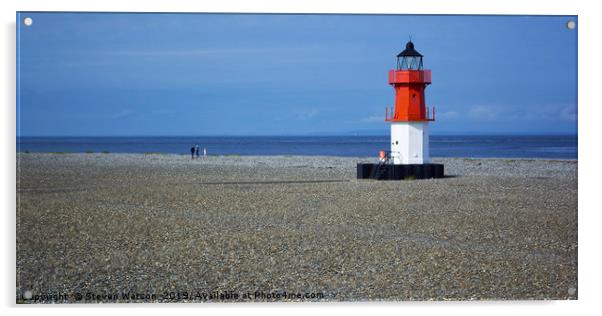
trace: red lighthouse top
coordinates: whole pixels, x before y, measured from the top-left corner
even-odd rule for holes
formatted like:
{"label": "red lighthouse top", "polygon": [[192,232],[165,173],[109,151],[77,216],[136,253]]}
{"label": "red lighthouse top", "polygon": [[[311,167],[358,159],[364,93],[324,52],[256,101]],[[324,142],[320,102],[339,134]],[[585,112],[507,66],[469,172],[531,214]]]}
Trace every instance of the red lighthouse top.
{"label": "red lighthouse top", "polygon": [[386,112],[386,121],[395,122],[422,121],[434,121],[434,107],[431,115],[429,115],[429,110],[425,105],[425,96],[424,91],[427,85],[431,84],[431,70],[423,70],[423,55],[416,51],[413,44],[410,40],[406,45],[406,49],[397,55],[397,70],[389,70],[389,84],[393,86],[395,90],[395,106],[393,112],[389,114],[389,108]]}

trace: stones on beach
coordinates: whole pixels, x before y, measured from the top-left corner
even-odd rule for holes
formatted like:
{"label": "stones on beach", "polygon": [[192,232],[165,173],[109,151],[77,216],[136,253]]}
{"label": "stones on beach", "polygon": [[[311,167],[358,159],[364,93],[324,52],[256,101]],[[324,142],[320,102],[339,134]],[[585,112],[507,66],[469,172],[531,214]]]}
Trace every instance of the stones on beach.
{"label": "stones on beach", "polygon": [[[407,182],[384,182],[355,179],[355,164],[369,159],[332,157],[211,157],[197,161],[175,155],[95,154],[26,154],[19,158],[17,232],[17,296],[29,290],[34,295],[49,291],[107,293],[160,293],[164,291],[233,291],[241,293],[321,292],[330,300],[562,299],[575,299],[577,292],[577,184],[576,163],[572,161],[548,161],[450,158],[434,160],[443,163],[450,178]],[[152,297],[142,296],[131,301],[154,301]],[[324,180],[345,180],[338,182],[319,182]],[[260,296],[256,300],[276,300]]]}

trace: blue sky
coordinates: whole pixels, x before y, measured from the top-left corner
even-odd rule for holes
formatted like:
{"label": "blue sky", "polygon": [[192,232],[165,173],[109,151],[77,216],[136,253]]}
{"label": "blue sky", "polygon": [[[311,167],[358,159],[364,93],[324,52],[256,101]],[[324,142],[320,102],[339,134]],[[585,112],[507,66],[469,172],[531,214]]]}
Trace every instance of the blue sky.
{"label": "blue sky", "polygon": [[18,20],[31,16],[33,23],[30,27],[18,22],[18,110],[17,135],[31,136],[202,135],[303,135],[307,134],[388,133],[388,124],[383,121],[385,108],[393,105],[394,90],[387,84],[387,71],[395,66],[395,58],[411,35],[417,50],[423,54],[425,67],[433,71],[433,84],[426,89],[427,106],[436,106],[437,120],[431,126],[432,134],[575,134],[577,123],[577,30],[568,30],[566,22],[577,17],[345,15],[294,15],[21,13]]}

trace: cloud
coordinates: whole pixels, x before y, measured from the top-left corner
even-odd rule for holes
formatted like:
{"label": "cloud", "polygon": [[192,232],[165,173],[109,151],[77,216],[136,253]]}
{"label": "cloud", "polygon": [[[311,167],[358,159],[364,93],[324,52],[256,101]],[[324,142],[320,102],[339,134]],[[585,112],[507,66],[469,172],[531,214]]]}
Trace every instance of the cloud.
{"label": "cloud", "polygon": [[223,49],[183,49],[179,50],[130,50],[114,51],[104,52],[108,55],[125,56],[147,57],[164,56],[195,56],[217,54],[224,54],[233,52],[233,50]]}
{"label": "cloud", "polygon": [[[464,120],[468,119],[486,121],[507,121],[511,120],[516,121],[577,121],[576,105],[561,105],[525,106],[519,107],[515,105],[510,106],[492,105],[477,105],[470,107],[464,111],[456,111],[436,112],[436,119],[453,120]],[[375,115],[365,117],[360,120],[363,123],[379,123],[384,121],[384,116]]]}
{"label": "cloud", "polygon": [[504,113],[508,114],[508,109],[500,106],[482,105],[478,105],[470,108],[468,112],[468,117],[475,119],[488,120],[494,120],[500,118]]}
{"label": "cloud", "polygon": [[515,105],[510,106],[488,105],[479,105],[473,106],[466,112],[467,118],[490,121],[505,121],[509,120],[524,121],[540,121],[544,120],[551,121],[577,121],[576,106],[574,105],[564,105],[535,105],[518,107]]}
{"label": "cloud", "polygon": [[136,114],[136,111],[127,109],[123,109],[111,116],[112,119],[120,119],[130,117]]}
{"label": "cloud", "polygon": [[167,115],[172,113],[172,111],[164,109],[158,109],[156,110],[151,110],[151,115]]}
{"label": "cloud", "polygon": [[460,117],[460,113],[456,111],[446,111],[448,112],[436,113],[436,118],[439,119],[445,119],[449,120],[458,118]]}
{"label": "cloud", "polygon": [[378,122],[380,123],[384,122],[384,116],[375,115],[373,116],[369,116],[361,119],[361,122],[368,123],[374,123]]}
{"label": "cloud", "polygon": [[320,114],[320,110],[316,108],[299,108],[294,110],[293,110],[292,114],[296,119],[301,120],[305,120],[313,118]]}
{"label": "cloud", "polygon": [[165,49],[143,50],[124,50],[106,51],[102,53],[111,56],[123,56],[146,57],[188,57],[214,55],[233,55],[262,54],[272,53],[287,54],[291,54],[319,50],[317,49],[324,50],[320,47],[298,46],[292,46],[290,47],[242,47],[220,48],[206,48],[184,49]]}
{"label": "cloud", "polygon": [[560,113],[560,117],[562,120],[573,121],[577,121],[577,114],[576,107],[572,106],[568,106],[561,109],[559,115]]}
{"label": "cloud", "polygon": [[536,116],[532,118],[537,118],[547,120],[555,120],[572,121],[576,121],[577,117],[576,111],[576,107],[574,106],[547,105],[547,106],[538,107],[529,114]]}

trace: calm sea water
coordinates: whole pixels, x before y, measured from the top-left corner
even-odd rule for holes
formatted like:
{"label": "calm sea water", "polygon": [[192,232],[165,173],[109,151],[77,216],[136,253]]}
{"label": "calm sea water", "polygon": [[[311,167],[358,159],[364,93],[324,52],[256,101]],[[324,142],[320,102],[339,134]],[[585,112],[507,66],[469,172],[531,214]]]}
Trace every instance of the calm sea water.
{"label": "calm sea water", "polygon": [[[207,148],[208,155],[319,155],[342,156],[376,156],[379,150],[389,149],[389,136],[329,136],[235,137],[227,137],[23,137],[17,138],[17,150],[23,152],[80,152],[143,153],[153,152],[189,154],[189,148],[197,143],[201,148]],[[431,136],[431,157],[497,157],[520,158],[550,158],[577,159],[577,136],[482,136]]]}

